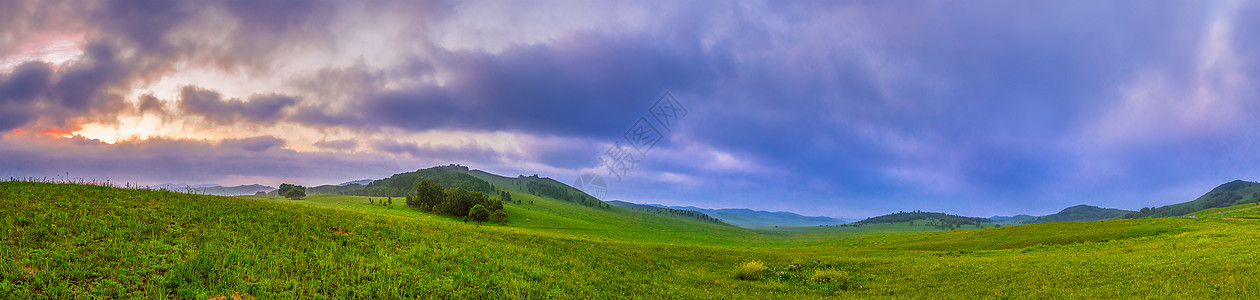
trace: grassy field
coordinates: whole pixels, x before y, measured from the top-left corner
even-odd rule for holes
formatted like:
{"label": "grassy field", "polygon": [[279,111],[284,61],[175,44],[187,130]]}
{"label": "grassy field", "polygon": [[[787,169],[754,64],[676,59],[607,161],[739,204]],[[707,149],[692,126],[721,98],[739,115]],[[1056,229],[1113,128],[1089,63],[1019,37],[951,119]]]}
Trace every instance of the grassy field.
{"label": "grassy field", "polygon": [[[67,184],[4,182],[0,184],[0,230],[7,236],[0,244],[0,298],[21,299],[66,298],[207,298],[237,294],[267,299],[376,298],[774,298],[1250,298],[1260,297],[1260,270],[1255,269],[1258,222],[1210,217],[1055,223],[950,231],[919,232],[909,225],[890,224],[885,228],[782,228],[776,231],[757,231],[623,210],[590,208],[513,191],[513,196],[535,204],[509,205],[510,223],[478,225],[409,210],[396,198],[392,207],[370,206],[364,197],[317,195],[296,201],[270,197],[221,197]],[[736,279],[741,270],[754,280]]]}

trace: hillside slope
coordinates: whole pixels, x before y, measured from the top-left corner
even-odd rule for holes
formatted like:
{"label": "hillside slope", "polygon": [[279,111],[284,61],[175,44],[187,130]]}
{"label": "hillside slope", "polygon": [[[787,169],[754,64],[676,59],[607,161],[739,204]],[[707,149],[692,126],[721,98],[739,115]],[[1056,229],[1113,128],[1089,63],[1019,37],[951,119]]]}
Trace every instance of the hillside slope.
{"label": "hillside slope", "polygon": [[698,211],[653,206],[649,205],[644,205],[616,200],[606,201],[609,204],[621,208],[648,212],[660,215],[664,215],[694,219],[710,222],[719,223],[725,223],[709,215]]}
{"label": "hillside slope", "polygon": [[1038,217],[1018,222],[1022,224],[1026,224],[1054,222],[1098,221],[1121,217],[1134,211],[1110,208],[1102,208],[1083,204],[1066,208],[1054,214]]}
{"label": "hillside slope", "polygon": [[1208,209],[1226,207],[1249,203],[1260,202],[1260,183],[1239,180],[1235,180],[1218,186],[1192,201],[1153,208],[1143,208],[1139,211],[1126,214],[1123,218],[1151,218],[1180,216]]}
{"label": "hillside slope", "polygon": [[[0,296],[19,298],[210,298],[233,295],[263,299],[438,298],[516,299],[537,298],[989,298],[1260,298],[1260,271],[1253,267],[1255,238],[1260,222],[1185,218],[1035,224],[992,229],[858,236],[800,243],[795,235],[762,235],[733,228],[623,211],[599,209],[521,194],[537,204],[508,207],[518,216],[553,210],[574,214],[566,227],[585,221],[594,224],[577,231],[528,222],[479,226],[394,206],[369,205],[359,196],[315,195],[299,202],[264,196],[221,197],[67,184],[0,182],[0,266]],[[756,280],[736,280],[735,271],[751,260],[763,261],[767,271]],[[615,223],[625,216],[638,216],[649,222]]]}

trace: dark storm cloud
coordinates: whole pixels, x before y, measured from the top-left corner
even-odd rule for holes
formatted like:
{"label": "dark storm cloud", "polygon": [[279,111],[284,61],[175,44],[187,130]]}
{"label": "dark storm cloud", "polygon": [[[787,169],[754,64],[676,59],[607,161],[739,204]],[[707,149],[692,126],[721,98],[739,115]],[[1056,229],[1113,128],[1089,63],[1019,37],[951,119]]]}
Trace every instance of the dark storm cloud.
{"label": "dark storm cloud", "polygon": [[[1164,195],[1168,186],[1192,190],[1213,181],[1257,178],[1259,140],[1243,133],[1256,132],[1257,93],[1260,5],[1193,2],[902,2],[774,2],[651,4],[654,14],[646,20],[583,26],[494,49],[443,45],[430,40],[432,24],[476,7],[442,2],[220,1],[0,1],[0,54],[12,53],[22,41],[53,33],[82,32],[89,43],[83,60],[56,67],[41,63],[22,64],[0,77],[0,129],[7,130],[38,122],[62,126],[84,118],[108,119],[123,110],[123,90],[154,81],[182,63],[248,76],[272,73],[278,60],[310,51],[358,47],[357,34],[330,27],[349,5],[372,17],[403,16],[416,25],[386,38],[397,44],[369,46],[417,49],[392,64],[370,59],[282,81],[302,96],[269,95],[227,100],[217,91],[188,86],[172,108],[217,124],[287,122],[367,133],[443,130],[496,131],[539,139],[520,145],[525,154],[504,154],[479,145],[437,146],[388,139],[369,143],[364,147],[395,156],[476,164],[507,161],[566,169],[595,168],[604,144],[615,141],[663,91],[671,91],[692,111],[654,155],[647,157],[621,191],[639,199],[672,198],[697,206],[740,206],[801,211],[801,207],[821,207],[822,213],[858,216],[901,210],[928,209],[964,213],[1047,213],[1082,202],[1129,209],[1186,200],[1189,194]],[[107,156],[137,157],[117,149],[132,149],[178,167],[181,160],[211,162],[202,157],[183,157],[154,151],[204,147],[191,155],[243,160],[263,167],[233,164],[239,171],[213,166],[220,174],[293,174],[310,169],[261,159],[326,158],[332,163],[369,160],[362,156],[305,156],[285,150],[282,142],[262,137],[213,143],[161,140],[139,146],[78,145],[94,158],[72,162],[110,166]],[[141,96],[136,111],[172,114],[153,96]],[[58,158],[10,145],[5,150],[41,163]],[[359,147],[355,141],[316,142],[316,148],[344,151]],[[34,170],[38,168],[7,160],[5,169]],[[556,5],[549,9],[569,13],[580,9]],[[491,25],[501,21],[490,17],[473,23]],[[523,20],[551,25],[552,19]]]}
{"label": "dark storm cloud", "polygon": [[109,92],[110,88],[124,82],[128,68],[116,60],[114,46],[103,43],[96,43],[88,46],[83,59],[55,73],[47,63],[39,62],[27,62],[20,65],[7,75],[0,75],[0,113],[8,116],[5,121],[0,121],[0,128],[5,130],[22,126],[29,122],[42,120],[50,126],[71,127],[83,117],[109,122],[112,115],[126,108],[120,96]]}
{"label": "dark storm cloud", "polygon": [[[444,85],[428,84],[406,89],[380,91],[368,90],[356,108],[337,112],[308,108],[300,110],[293,120],[314,126],[361,125],[372,127],[391,127],[412,130],[447,129],[506,130],[568,136],[601,137],[614,135],[662,93],[669,90],[705,90],[714,78],[712,63],[722,63],[705,57],[694,44],[676,44],[643,36],[611,36],[595,33],[569,35],[553,44],[543,45],[515,46],[496,54],[479,51],[452,51],[439,58],[439,67],[451,73]],[[374,74],[362,73],[356,81],[370,82]],[[426,73],[431,66],[420,64],[411,67]]]}
{"label": "dark storm cloud", "polygon": [[208,121],[219,124],[230,124],[242,121],[261,123],[273,122],[281,117],[281,113],[283,109],[296,103],[297,99],[289,96],[279,95],[256,95],[247,102],[237,99],[223,99],[219,93],[193,86],[187,86],[181,89],[180,97],[178,106],[183,112],[204,117]]}

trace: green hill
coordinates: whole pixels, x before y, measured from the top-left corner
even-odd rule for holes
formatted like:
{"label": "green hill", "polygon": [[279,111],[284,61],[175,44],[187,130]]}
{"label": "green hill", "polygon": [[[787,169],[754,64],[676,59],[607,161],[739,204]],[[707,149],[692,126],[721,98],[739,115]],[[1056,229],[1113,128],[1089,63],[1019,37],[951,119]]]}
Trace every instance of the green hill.
{"label": "green hill", "polygon": [[426,179],[432,180],[447,188],[460,188],[470,191],[481,192],[487,195],[493,195],[497,189],[486,181],[468,175],[468,167],[451,164],[447,166],[438,166],[410,172],[395,174],[387,178],[376,180],[361,188],[349,187],[333,188],[338,194],[347,195],[382,197],[404,197],[415,192],[416,185]]}
{"label": "green hill", "polygon": [[846,225],[853,226],[861,226],[874,224],[895,223],[906,223],[913,226],[916,221],[922,226],[929,226],[944,229],[950,229],[967,228],[963,226],[972,226],[969,228],[981,228],[992,224],[986,224],[990,222],[987,218],[967,217],[936,212],[930,212],[915,211],[911,212],[900,212],[869,218]]}
{"label": "green hill", "polygon": [[648,205],[644,205],[616,200],[606,201],[610,205],[622,208],[642,211],[662,215],[690,218],[716,223],[724,223],[724,222],[700,211],[660,207]]}
{"label": "green hill", "polygon": [[1243,204],[1260,202],[1260,183],[1236,180],[1220,185],[1194,200],[1187,202],[1152,208],[1143,208],[1139,211],[1126,214],[1123,218],[1152,218],[1180,216],[1208,209],[1225,207]]}
{"label": "green hill", "polygon": [[[311,195],[301,200],[262,196],[223,197],[85,185],[0,181],[0,290],[0,298],[39,299],[94,298],[215,298],[219,296],[266,299],[383,299],[406,298],[507,299],[546,298],[740,298],[744,299],[853,298],[1260,298],[1260,272],[1254,268],[1254,232],[1260,231],[1260,222],[1219,218],[1176,218],[1035,224],[970,230],[907,232],[897,223],[878,223],[859,226],[815,226],[804,232],[764,232],[613,207],[599,208],[524,192],[527,181],[549,181],[538,177],[509,178],[477,171],[467,171],[524,201],[504,207],[512,217],[506,223],[478,225],[408,209],[399,201],[387,206],[369,204],[365,196]],[[930,215],[914,224],[966,217]],[[745,281],[735,274],[756,274]],[[756,260],[764,269],[746,267]]]}
{"label": "green hill", "polygon": [[1087,205],[1078,205],[1066,208],[1057,213],[1049,215],[1037,217],[1021,221],[1018,223],[1027,224],[1053,222],[1099,221],[1117,218],[1134,211],[1110,208],[1103,208]]}

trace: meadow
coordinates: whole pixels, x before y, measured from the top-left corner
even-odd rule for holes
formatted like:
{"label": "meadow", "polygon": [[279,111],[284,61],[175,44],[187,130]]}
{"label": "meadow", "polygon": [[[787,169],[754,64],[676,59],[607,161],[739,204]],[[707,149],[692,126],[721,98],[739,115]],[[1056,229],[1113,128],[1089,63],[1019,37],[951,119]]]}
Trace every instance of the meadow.
{"label": "meadow", "polygon": [[312,195],[300,200],[261,196],[221,197],[89,185],[0,181],[0,229],[7,237],[0,242],[0,299],[125,298],[209,298],[235,295],[262,299],[495,298],[720,298],[724,299],[865,298],[1260,298],[1260,270],[1255,269],[1258,222],[1227,217],[1254,213],[1254,206],[1205,213],[1202,217],[1051,223],[946,231],[925,231],[926,226],[803,227],[754,230],[620,209],[593,208],[524,193],[506,181],[493,183],[527,204],[508,204],[509,222],[477,224],[408,209],[396,197],[390,207],[369,204],[366,196]]}

